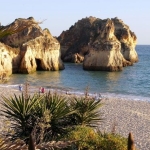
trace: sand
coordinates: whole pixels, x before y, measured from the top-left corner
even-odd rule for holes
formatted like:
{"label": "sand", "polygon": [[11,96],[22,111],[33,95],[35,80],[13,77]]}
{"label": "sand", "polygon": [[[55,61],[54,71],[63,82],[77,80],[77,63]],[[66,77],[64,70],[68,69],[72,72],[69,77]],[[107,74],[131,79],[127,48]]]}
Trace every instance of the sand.
{"label": "sand", "polygon": [[[132,132],[135,141],[136,147],[140,150],[150,150],[150,102],[146,101],[139,100],[135,100],[123,99],[115,97],[110,98],[106,97],[103,97],[102,101],[103,105],[101,109],[100,108],[100,113],[102,113],[103,122],[100,124],[99,129],[103,132],[111,132],[115,126],[115,132],[125,137],[128,137],[129,132]],[[17,89],[5,88],[0,87],[0,95],[8,96],[9,94],[13,95],[13,93],[20,94],[22,93]],[[6,118],[1,116],[0,117],[1,120],[0,125],[0,129],[4,126],[2,121]],[[37,91],[38,93],[38,88]]]}

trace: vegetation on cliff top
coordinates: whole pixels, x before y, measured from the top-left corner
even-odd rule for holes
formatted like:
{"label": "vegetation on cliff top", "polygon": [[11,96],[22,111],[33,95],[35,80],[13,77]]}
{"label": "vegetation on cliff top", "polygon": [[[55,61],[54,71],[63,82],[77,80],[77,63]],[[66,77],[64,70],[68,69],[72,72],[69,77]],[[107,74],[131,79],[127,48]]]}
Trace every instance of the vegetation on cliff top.
{"label": "vegetation on cliff top", "polygon": [[25,19],[19,18],[17,19],[12,23],[6,26],[0,26],[0,38],[2,38],[9,35],[20,32],[21,31],[30,26],[33,26],[41,23],[43,22],[37,22],[31,17],[27,18],[29,19]]}

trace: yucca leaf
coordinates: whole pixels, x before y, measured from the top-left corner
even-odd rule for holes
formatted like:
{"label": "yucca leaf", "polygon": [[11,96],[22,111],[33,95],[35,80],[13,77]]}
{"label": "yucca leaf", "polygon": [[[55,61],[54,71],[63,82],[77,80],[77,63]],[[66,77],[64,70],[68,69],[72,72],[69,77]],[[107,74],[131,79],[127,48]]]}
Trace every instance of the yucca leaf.
{"label": "yucca leaf", "polygon": [[70,103],[73,108],[73,109],[77,110],[75,114],[76,118],[76,123],[82,125],[87,125],[89,126],[98,125],[100,121],[102,121],[101,115],[99,111],[99,110],[102,105],[101,101],[96,101],[92,98],[87,99],[86,97],[73,97],[75,98],[71,100],[71,103]]}
{"label": "yucca leaf", "polygon": [[[2,111],[5,116],[13,121],[13,125],[16,125],[21,128],[19,129],[16,128],[16,130],[19,130],[20,134],[22,134],[26,135],[26,132],[31,132],[33,127],[32,124],[35,124],[35,118],[33,117],[37,110],[35,109],[39,108],[35,105],[39,105],[38,104],[42,98],[43,97],[37,97],[37,96],[35,93],[31,98],[29,95],[28,99],[25,99],[24,95],[15,95],[14,93],[14,96],[10,96],[9,98],[2,96],[2,100],[1,103],[3,107]],[[31,118],[33,118],[32,120],[28,120]],[[18,134],[17,131],[16,134]]]}

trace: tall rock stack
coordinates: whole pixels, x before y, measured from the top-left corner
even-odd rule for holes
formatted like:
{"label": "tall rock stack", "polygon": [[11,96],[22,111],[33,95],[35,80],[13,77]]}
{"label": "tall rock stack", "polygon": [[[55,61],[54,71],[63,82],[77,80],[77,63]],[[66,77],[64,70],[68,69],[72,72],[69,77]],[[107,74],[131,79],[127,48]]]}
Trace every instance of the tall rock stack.
{"label": "tall rock stack", "polygon": [[[37,70],[41,70],[45,71],[54,70],[52,71],[64,69],[64,66],[60,56],[60,45],[56,38],[54,38],[51,34],[48,29],[42,30],[38,24],[33,24],[19,32],[6,36],[0,39],[0,46],[0,55],[1,53],[0,62],[0,73],[1,75],[4,71],[8,76],[12,73],[31,73],[36,71]],[[15,20],[10,26],[16,28],[14,27],[22,26],[24,22],[26,22],[30,21],[35,22],[34,17],[29,17],[31,18],[25,19],[20,18]],[[8,54],[4,58],[4,53]]]}
{"label": "tall rock stack", "polygon": [[136,37],[134,33],[130,31],[129,27],[123,23],[123,21],[117,18],[111,19],[106,19],[104,20],[93,17],[89,17],[78,21],[74,26],[71,26],[69,30],[65,31],[61,32],[63,33],[58,37],[58,39],[61,45],[62,59],[65,61],[73,62],[75,63],[79,63],[83,62],[83,69],[88,70],[97,70],[114,71],[118,71],[122,70],[123,67],[131,65],[136,62],[138,61],[138,56],[135,50],[136,42]]}

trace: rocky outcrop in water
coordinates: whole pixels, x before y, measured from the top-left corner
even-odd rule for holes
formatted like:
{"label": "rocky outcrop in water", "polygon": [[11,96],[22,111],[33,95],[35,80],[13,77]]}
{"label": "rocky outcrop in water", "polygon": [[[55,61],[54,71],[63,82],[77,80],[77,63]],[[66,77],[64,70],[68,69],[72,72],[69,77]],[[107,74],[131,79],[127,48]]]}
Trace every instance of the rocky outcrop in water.
{"label": "rocky outcrop in water", "polygon": [[83,62],[83,68],[87,70],[97,70],[116,71],[123,70],[121,69],[125,66],[129,66],[138,61],[138,56],[135,50],[136,42],[136,35],[130,30],[128,26],[123,23],[123,21],[117,18],[110,19],[106,19],[104,20],[93,17],[88,17],[90,18],[85,18],[79,21],[69,28],[69,30],[65,31],[64,30],[58,38],[58,39],[61,45],[61,49],[62,57],[63,61],[70,62],[79,63]]}
{"label": "rocky outcrop in water", "polygon": [[[9,75],[12,73],[31,73],[36,71],[37,70],[43,70],[47,71],[54,70],[52,71],[64,69],[64,66],[62,61],[60,57],[60,45],[56,38],[54,38],[51,34],[48,29],[42,30],[38,24],[32,24],[27,27],[19,32],[6,36],[0,39],[0,55],[1,53],[0,62],[0,74],[5,73]],[[23,25],[24,21],[26,22],[31,21],[35,22],[34,18],[30,17],[31,18],[25,19],[20,18],[15,20],[10,26],[14,28]]]}

